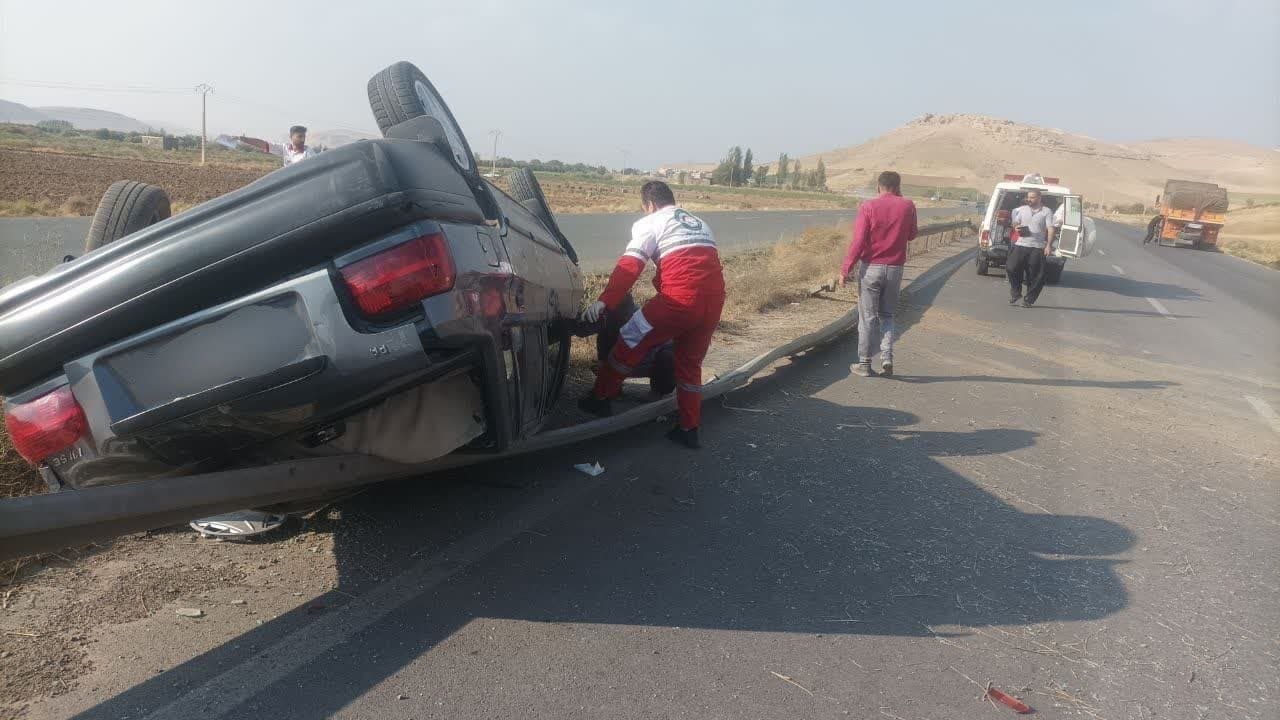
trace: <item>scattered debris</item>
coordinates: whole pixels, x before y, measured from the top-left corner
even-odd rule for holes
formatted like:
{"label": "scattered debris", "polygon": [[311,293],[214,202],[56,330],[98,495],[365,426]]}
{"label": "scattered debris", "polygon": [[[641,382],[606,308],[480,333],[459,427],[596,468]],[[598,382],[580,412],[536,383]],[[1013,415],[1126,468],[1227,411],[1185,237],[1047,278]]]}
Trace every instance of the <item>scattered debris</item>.
{"label": "scattered debris", "polygon": [[591,477],[597,477],[605,472],[604,468],[597,462],[591,464],[583,463],[574,465],[575,469]]}
{"label": "scattered debris", "polygon": [[196,608],[179,608],[175,611],[178,616],[190,618],[202,618],[205,614],[202,609]]}
{"label": "scattered debris", "polygon": [[231,600],[231,605],[242,606],[247,605],[247,601],[243,599],[238,598]]}
{"label": "scattered debris", "polygon": [[1020,700],[1005,693],[993,687],[988,686],[986,693],[988,698],[991,698],[1007,706],[1020,714],[1028,714],[1032,712],[1032,708]]}
{"label": "scattered debris", "polygon": [[398,694],[397,696],[397,700],[405,700],[409,697],[405,694]]}
{"label": "scattered debris", "polygon": [[807,693],[808,695],[813,696],[813,692],[807,688],[795,681],[792,677],[778,673],[774,671],[770,670],[770,673],[776,677],[798,688]]}

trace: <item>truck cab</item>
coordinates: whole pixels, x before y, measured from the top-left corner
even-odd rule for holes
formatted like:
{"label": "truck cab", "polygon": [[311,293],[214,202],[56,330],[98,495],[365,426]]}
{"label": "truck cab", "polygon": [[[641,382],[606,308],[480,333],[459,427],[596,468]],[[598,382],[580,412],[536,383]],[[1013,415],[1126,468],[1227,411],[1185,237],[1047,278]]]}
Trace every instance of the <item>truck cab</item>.
{"label": "truck cab", "polygon": [[1063,223],[1057,227],[1052,254],[1047,260],[1046,283],[1058,283],[1068,258],[1078,258],[1086,254],[1083,207],[1083,199],[1068,187],[1060,184],[1058,178],[1045,178],[1037,174],[1023,175],[1007,175],[995,187],[989,199],[979,232],[976,262],[977,274],[986,276],[990,267],[1005,267],[1011,250],[1012,210],[1025,203],[1027,192],[1034,190],[1040,192],[1044,204],[1056,213],[1061,208],[1063,212]]}

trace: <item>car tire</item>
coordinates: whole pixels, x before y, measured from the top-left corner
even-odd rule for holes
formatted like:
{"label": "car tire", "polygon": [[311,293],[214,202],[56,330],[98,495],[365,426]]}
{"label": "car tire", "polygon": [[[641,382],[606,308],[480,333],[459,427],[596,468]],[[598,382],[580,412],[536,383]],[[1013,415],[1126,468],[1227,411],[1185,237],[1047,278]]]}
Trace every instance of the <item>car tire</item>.
{"label": "car tire", "polygon": [[977,275],[984,276],[988,275],[989,267],[990,267],[989,262],[986,258],[979,256],[976,263]]}
{"label": "car tire", "polygon": [[[425,115],[436,117],[450,136],[449,140],[455,162],[466,172],[473,175],[477,174],[474,155],[454,116],[441,95],[423,72],[407,60],[393,64],[371,77],[366,86],[370,108],[381,133],[385,136],[388,130],[412,118]],[[427,96],[439,104],[438,116],[427,105]]]}
{"label": "car tire", "polygon": [[161,188],[137,181],[123,180],[112,184],[103,196],[94,214],[86,240],[85,251],[90,252],[121,238],[170,217],[171,213],[170,199]]}
{"label": "car tire", "polygon": [[532,171],[527,168],[518,168],[509,176],[511,196],[540,219],[547,228],[553,234],[575,264],[579,261],[576,252],[560,230],[538,181]]}

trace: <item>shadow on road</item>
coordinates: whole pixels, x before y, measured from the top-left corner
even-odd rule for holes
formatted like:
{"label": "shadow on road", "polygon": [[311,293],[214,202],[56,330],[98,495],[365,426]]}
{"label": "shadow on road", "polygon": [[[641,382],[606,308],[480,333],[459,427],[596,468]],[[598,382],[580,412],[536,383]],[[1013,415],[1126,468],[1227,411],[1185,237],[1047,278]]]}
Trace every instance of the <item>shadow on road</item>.
{"label": "shadow on road", "polygon": [[1112,292],[1128,297],[1161,299],[1162,300],[1201,300],[1202,296],[1198,291],[1175,284],[1135,280],[1127,277],[1107,275],[1072,270],[1064,273],[1057,287],[1066,288]]}
{"label": "shadow on road", "polygon": [[1176,382],[1159,380],[1109,381],[1082,379],[1052,378],[1025,378],[1003,377],[987,375],[947,376],[919,376],[893,375],[893,380],[910,384],[928,384],[948,382],[997,383],[1051,387],[1086,388],[1094,388],[1124,390],[1157,390],[1180,385]]}
{"label": "shadow on road", "polygon": [[1045,305],[1037,302],[1035,308],[1043,310],[1060,310],[1074,312],[1109,314],[1141,317],[1187,319],[1194,319],[1200,316],[1177,314],[1163,315],[1157,312],[1151,311],[1120,310],[1116,309],[1087,308]]}
{"label": "shadow on road", "polygon": [[[141,717],[226,671],[238,690],[207,708],[206,717],[239,716],[324,717],[339,711],[470,624],[488,619],[755,632],[930,636],[937,626],[1000,626],[1099,619],[1126,607],[1127,595],[1113,568],[1135,539],[1126,528],[1098,518],[1022,512],[941,463],[936,458],[1007,453],[1035,444],[1036,433],[1021,429],[930,430],[908,411],[840,404],[811,396],[846,377],[847,341],[784,364],[766,381],[734,394],[731,404],[759,409],[741,413],[709,403],[707,447],[698,454],[667,446],[657,426],[645,426],[597,443],[427,479],[385,484],[341,505],[346,520],[331,524],[341,581],[338,590],[319,598],[324,610],[313,618],[302,607],[102,703],[80,717]],[[448,571],[439,582],[405,583],[388,595],[386,581],[416,573],[424,562],[447,568],[461,556],[454,548],[547,500],[555,500],[551,514]],[[539,633],[505,623],[497,647],[546,642]],[[599,457],[609,473],[592,480],[568,470],[571,463]],[[302,643],[308,624],[342,613]],[[452,647],[441,652],[465,663],[464,650]],[[281,675],[271,675],[275,662],[295,662]],[[504,655],[483,659],[501,669]],[[445,685],[483,680],[450,677]],[[591,646],[604,657],[619,650]]]}

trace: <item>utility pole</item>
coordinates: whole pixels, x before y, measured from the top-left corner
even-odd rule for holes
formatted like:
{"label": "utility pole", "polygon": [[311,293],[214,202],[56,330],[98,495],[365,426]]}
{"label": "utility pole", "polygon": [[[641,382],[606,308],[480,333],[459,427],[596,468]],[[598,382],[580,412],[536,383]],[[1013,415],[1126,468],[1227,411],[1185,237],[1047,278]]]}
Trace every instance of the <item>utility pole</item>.
{"label": "utility pole", "polygon": [[621,149],[620,152],[622,156],[622,170],[624,174],[627,168],[628,158],[630,154],[630,151],[626,149]]}
{"label": "utility pole", "polygon": [[201,94],[202,100],[201,141],[200,151],[201,149],[200,163],[201,167],[205,164],[206,156],[207,118],[207,95],[213,91],[213,87],[206,83],[201,83],[194,88],[195,92]]}
{"label": "utility pole", "polygon": [[501,129],[495,129],[488,132],[493,138],[493,156],[491,170],[492,175],[496,176],[496,165],[498,157],[497,148],[498,144],[498,140],[502,133]]}

